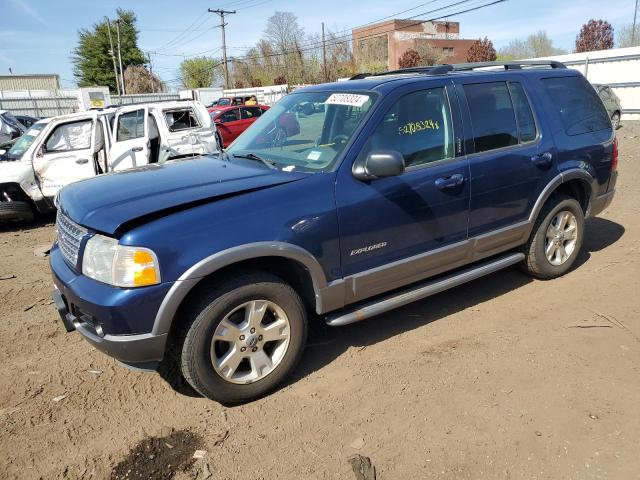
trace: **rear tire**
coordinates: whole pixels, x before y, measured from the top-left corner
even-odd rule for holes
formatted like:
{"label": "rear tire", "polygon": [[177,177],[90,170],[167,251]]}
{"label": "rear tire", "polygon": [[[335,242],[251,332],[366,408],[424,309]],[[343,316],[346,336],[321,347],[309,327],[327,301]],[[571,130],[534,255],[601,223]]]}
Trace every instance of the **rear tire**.
{"label": "rear tire", "polygon": [[532,233],[523,250],[526,256],[522,266],[526,272],[539,279],[552,279],[563,275],[570,270],[580,251],[583,241],[585,224],[583,211],[578,201],[565,195],[556,195],[547,201],[534,225]]}
{"label": "rear tire", "polygon": [[291,373],[301,358],[307,338],[307,323],[306,310],[299,296],[291,287],[278,277],[263,272],[248,272],[235,275],[214,287],[203,291],[201,297],[185,315],[179,349],[182,374],[192,387],[204,396],[224,404],[240,403],[256,399],[276,389]]}

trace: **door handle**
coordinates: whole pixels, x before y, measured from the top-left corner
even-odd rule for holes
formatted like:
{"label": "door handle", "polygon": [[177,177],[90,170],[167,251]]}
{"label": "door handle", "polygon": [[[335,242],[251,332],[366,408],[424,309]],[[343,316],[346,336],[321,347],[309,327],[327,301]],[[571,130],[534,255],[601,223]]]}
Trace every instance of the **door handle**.
{"label": "door handle", "polygon": [[461,186],[464,182],[464,176],[461,174],[454,174],[447,177],[442,177],[435,180],[436,187],[442,190],[447,189],[453,188]]}
{"label": "door handle", "polygon": [[139,146],[138,147],[134,147],[130,150],[133,152],[141,152],[143,149],[143,147]]}
{"label": "door handle", "polygon": [[80,164],[86,164],[88,163],[88,159],[80,158],[82,159],[77,159],[75,163]]}
{"label": "door handle", "polygon": [[540,168],[546,168],[550,166],[552,162],[553,158],[552,154],[548,152],[532,156],[531,160],[534,165]]}

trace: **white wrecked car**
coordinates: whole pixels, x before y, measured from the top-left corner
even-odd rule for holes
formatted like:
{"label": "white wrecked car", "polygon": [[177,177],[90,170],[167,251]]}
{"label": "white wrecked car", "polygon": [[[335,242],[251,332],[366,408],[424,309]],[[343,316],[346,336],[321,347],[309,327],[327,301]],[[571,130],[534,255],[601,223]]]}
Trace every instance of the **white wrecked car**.
{"label": "white wrecked car", "polygon": [[0,220],[32,220],[35,213],[54,209],[54,197],[60,189],[67,184],[99,174],[191,156],[212,153],[218,150],[214,125],[205,107],[198,101],[175,101],[144,104],[64,115],[39,121],[18,139],[11,149],[0,156]]}

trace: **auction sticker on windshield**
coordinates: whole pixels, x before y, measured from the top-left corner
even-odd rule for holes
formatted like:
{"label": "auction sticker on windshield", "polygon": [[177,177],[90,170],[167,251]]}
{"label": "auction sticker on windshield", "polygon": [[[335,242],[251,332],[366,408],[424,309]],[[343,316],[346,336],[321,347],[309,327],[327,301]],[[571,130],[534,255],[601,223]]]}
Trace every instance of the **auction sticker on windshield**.
{"label": "auction sticker on windshield", "polygon": [[368,95],[353,94],[343,93],[334,93],[326,100],[325,104],[332,105],[343,105],[357,107],[362,107],[367,100],[370,99]]}

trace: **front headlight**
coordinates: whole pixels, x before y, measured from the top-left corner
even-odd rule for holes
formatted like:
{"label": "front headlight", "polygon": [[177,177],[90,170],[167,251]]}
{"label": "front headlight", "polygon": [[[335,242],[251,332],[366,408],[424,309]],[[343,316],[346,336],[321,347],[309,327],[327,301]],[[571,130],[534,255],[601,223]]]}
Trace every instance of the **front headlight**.
{"label": "front headlight", "polygon": [[158,261],[154,252],[147,248],[119,245],[117,240],[97,234],[88,240],[84,252],[82,264],[82,272],[85,276],[110,285],[121,287],[136,287],[154,285],[160,283],[160,273]]}

